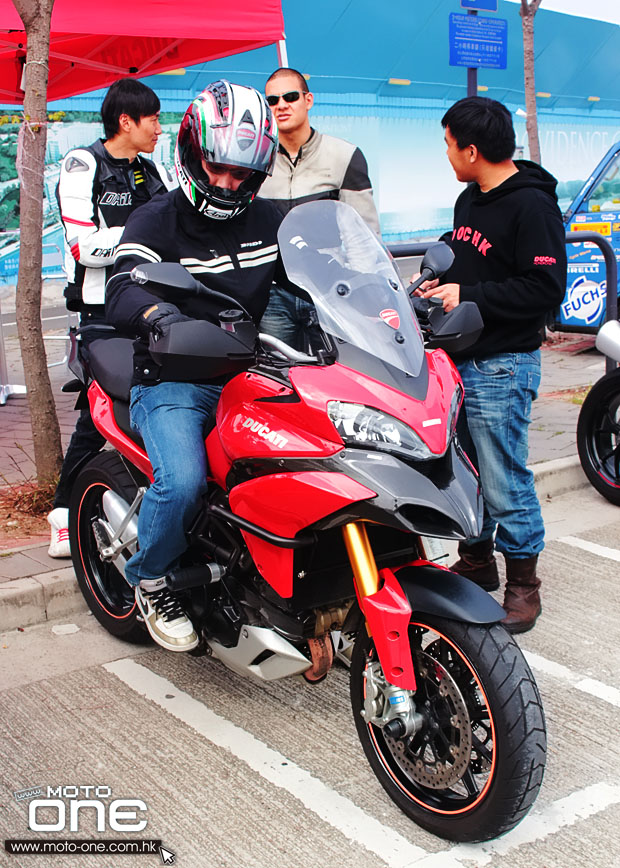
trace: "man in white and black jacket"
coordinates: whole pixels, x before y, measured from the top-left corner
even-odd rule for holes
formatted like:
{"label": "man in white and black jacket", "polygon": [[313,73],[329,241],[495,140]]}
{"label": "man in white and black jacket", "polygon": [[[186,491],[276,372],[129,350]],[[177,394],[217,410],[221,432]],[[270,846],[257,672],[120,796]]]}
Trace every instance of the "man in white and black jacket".
{"label": "man in white and black jacket", "polygon": [[562,302],[566,284],[565,231],[556,196],[556,179],[534,162],[514,160],[515,136],[510,112],[498,101],[472,96],[455,103],[442,118],[448,157],[458,180],[469,183],[455,204],[453,230],[444,237],[455,253],[454,264],[441,280],[426,288],[424,295],[440,297],[447,312],[465,300],[477,303],[485,326],[475,344],[454,358],[464,383],[464,435],[470,434],[481,480],[486,516],[480,538],[459,544],[459,559],[453,568],[490,591],[500,586],[493,549],[503,553],[506,562],[505,625],[510,632],[519,633],[531,629],[541,611],[537,559],[544,546],[544,527],[532,473],[527,467],[530,412],[541,378],[540,339],[546,313]]}
{"label": "man in white and black jacket", "polygon": [[186,548],[186,533],[208,487],[204,426],[219,397],[222,387],[208,382],[166,382],[148,351],[149,334],[164,332],[169,324],[189,319],[211,319],[214,311],[208,301],[196,298],[175,304],[152,294],[146,286],[133,282],[129,273],[135,266],[163,261],[182,263],[200,282],[239,301],[258,324],[266,305],[270,287],[279,266],[277,231],[282,217],[270,202],[253,197],[272,168],[278,135],[269,106],[256,90],[222,81],[209,85],[189,106],[179,130],[175,159],[180,188],[151,202],[131,215],[116,252],[114,273],[106,290],[106,316],[115,328],[140,337],[135,343],[133,386],[131,392],[131,424],[143,439],[155,476],[141,503],[138,527],[139,551],[126,563],[125,576],[133,588],[146,625],[156,642],[171,651],[190,651],[200,641],[190,621],[164,580]]}
{"label": "man in white and black jacket", "polygon": [[[70,150],[62,160],[56,194],[65,234],[65,270],[68,282],[65,293],[68,310],[80,312],[80,326],[90,326],[81,336],[82,350],[86,355],[89,343],[94,339],[109,336],[109,332],[95,328],[105,324],[104,308],[106,279],[111,275],[114,252],[128,217],[136,208],[170,188],[174,183],[166,168],[141,157],[140,153],[153,153],[162,130],[159,122],[160,102],[153,90],[140,82],[127,78],[116,81],[108,90],[101,106],[105,137],[88,146]],[[102,448],[105,442],[93,424],[88,407],[82,408],[66,453],[48,522],[51,526],[50,557],[69,557],[68,516],[69,499],[74,480],[81,467]]]}

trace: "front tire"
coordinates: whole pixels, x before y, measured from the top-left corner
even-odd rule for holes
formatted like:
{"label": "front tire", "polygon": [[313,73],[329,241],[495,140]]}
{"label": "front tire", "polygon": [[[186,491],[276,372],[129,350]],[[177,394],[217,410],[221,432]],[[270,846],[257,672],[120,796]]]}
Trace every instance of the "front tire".
{"label": "front tire", "polygon": [[101,558],[93,530],[93,522],[105,517],[102,501],[105,492],[111,490],[124,499],[129,507],[136,494],[137,487],[117,453],[105,450],[91,460],[79,474],[72,492],[69,510],[69,530],[72,559],[79,587],[92,613],[102,626],[112,635],[135,644],[143,644],[151,641],[136,604],[133,590],[112,562],[105,561]]}
{"label": "front tire", "polygon": [[364,720],[365,674],[369,666],[378,663],[374,642],[361,630],[354,647],[351,669],[351,701],[357,732],[370,765],[389,796],[416,824],[439,837],[458,842],[488,841],[510,830],[528,813],[542,784],[546,750],[545,720],[537,686],[517,644],[501,625],[473,625],[425,615],[411,620],[409,635],[417,686],[413,702],[424,720],[420,729],[403,739],[390,737],[385,729]]}
{"label": "front tire", "polygon": [[620,369],[615,369],[607,374],[594,384],[584,401],[579,414],[577,429],[577,444],[580,463],[588,479],[595,489],[614,505],[620,505]]}

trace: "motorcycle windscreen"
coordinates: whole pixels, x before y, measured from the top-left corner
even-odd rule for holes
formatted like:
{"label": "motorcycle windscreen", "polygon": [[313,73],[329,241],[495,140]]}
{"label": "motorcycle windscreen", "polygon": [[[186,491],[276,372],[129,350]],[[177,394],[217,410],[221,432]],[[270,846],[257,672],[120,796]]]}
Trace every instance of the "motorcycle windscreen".
{"label": "motorcycle windscreen", "polygon": [[282,223],[278,232],[280,252],[288,278],[310,295],[316,309],[319,323],[324,331],[414,376],[419,374],[424,358],[423,339],[414,313],[391,256],[354,209],[342,202],[325,200],[300,205],[291,210]]}

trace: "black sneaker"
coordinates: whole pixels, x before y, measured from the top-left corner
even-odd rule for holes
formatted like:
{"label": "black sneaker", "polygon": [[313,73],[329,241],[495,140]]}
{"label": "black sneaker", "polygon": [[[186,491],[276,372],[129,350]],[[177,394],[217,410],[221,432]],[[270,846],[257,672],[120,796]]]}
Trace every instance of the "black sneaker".
{"label": "black sneaker", "polygon": [[136,602],[143,616],[145,624],[152,638],[160,645],[168,650],[185,652],[196,648],[199,642],[199,638],[194,629],[191,621],[176,598],[167,587],[164,578],[149,580],[143,580],[135,589],[135,596]]}

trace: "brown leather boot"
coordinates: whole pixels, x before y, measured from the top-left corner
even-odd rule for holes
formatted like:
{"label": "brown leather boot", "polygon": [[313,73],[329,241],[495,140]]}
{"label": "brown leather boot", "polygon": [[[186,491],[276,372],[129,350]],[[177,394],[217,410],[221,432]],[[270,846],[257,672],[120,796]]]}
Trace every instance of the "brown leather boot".
{"label": "brown leather boot", "polygon": [[520,559],[513,559],[505,556],[506,566],[506,581],[505,596],[503,606],[508,615],[501,622],[510,633],[522,633],[531,630],[542,610],[539,590],[541,583],[536,574],[538,556]]}
{"label": "brown leather boot", "polygon": [[485,590],[490,591],[496,590],[499,586],[499,578],[496,561],[494,555],[494,541],[492,537],[486,540],[471,544],[460,542],[458,546],[459,559],[449,569],[464,576],[474,582]]}

